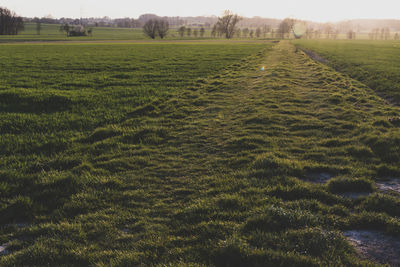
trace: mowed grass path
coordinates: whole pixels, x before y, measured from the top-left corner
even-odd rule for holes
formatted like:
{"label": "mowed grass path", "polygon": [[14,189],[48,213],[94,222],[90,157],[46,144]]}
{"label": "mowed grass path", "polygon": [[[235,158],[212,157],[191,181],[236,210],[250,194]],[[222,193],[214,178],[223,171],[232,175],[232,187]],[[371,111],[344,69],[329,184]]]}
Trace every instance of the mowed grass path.
{"label": "mowed grass path", "polygon": [[[388,105],[365,86],[313,61],[285,41],[275,45],[267,44],[252,55],[206,77],[199,78],[164,98],[159,98],[128,111],[126,115],[77,136],[61,155],[54,154],[42,160],[35,175],[27,175],[16,184],[8,169],[2,173],[6,204],[1,207],[2,217],[25,225],[3,223],[1,241],[10,241],[8,254],[0,258],[2,265],[104,265],[127,266],[131,265],[188,266],[212,265],[221,266],[291,266],[362,265],[354,250],[340,232],[346,229],[368,229],[381,230],[393,235],[400,234],[399,196],[378,193],[374,183],[376,179],[399,174],[399,125],[396,120],[388,120],[399,116],[399,109]],[[321,173],[328,173],[336,177],[327,184],[317,184],[304,181]],[[353,191],[372,192],[369,196],[354,200],[343,198],[338,194]],[[15,197],[25,185],[26,190],[22,191],[25,196]],[[77,163],[66,164],[65,159],[72,161],[78,156]],[[18,169],[9,163],[2,168]],[[29,216],[17,218],[18,211]],[[267,66],[265,71],[259,70],[262,65]]]}

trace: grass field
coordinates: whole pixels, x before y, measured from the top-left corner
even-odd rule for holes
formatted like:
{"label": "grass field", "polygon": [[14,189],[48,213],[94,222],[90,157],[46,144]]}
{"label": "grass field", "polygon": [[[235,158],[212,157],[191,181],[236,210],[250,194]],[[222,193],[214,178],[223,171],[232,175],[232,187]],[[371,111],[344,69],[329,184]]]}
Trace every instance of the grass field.
{"label": "grass field", "polygon": [[305,40],[295,41],[296,44],[316,52],[329,61],[328,64],[338,70],[366,84],[375,90],[381,95],[390,100],[399,104],[400,102],[400,63],[400,41],[349,41]]}
{"label": "grass field", "polygon": [[21,42],[44,41],[80,41],[103,40],[142,40],[147,39],[143,33],[142,29],[128,29],[118,28],[96,27],[93,28],[93,36],[77,37],[67,37],[66,34],[59,31],[60,25],[54,24],[42,24],[41,29],[40,35],[37,34],[36,29],[36,24],[32,23],[25,23],[25,30],[20,33],[21,34],[10,36],[8,35],[4,36],[0,36],[0,43],[5,42]]}
{"label": "grass field", "polygon": [[[0,36],[0,43],[9,42],[23,42],[46,41],[94,41],[105,40],[109,41],[124,40],[152,40],[146,36],[141,28],[122,28],[100,27],[90,27],[93,31],[92,36],[76,37],[67,37],[66,34],[59,31],[60,25],[54,24],[42,24],[40,35],[37,34],[36,29],[36,23],[26,23],[24,31],[17,35],[9,36]],[[171,28],[168,33],[166,40],[179,40],[183,39],[190,40],[197,40],[210,39],[211,37],[210,30],[207,29],[204,37],[195,37],[195,36],[180,38],[177,29]]]}
{"label": "grass field", "polygon": [[[0,45],[0,244],[7,244],[7,253],[0,256],[0,265],[9,266],[310,266],[363,266],[374,263],[359,258],[355,249],[343,235],[343,231],[362,229],[380,231],[391,236],[400,236],[400,194],[382,192],[376,185],[381,179],[400,176],[400,109],[388,104],[367,86],[311,59],[287,41],[278,43],[140,44],[74,44]],[[330,177],[325,184],[317,181],[322,177]],[[348,193],[362,196],[355,198],[345,197]]]}

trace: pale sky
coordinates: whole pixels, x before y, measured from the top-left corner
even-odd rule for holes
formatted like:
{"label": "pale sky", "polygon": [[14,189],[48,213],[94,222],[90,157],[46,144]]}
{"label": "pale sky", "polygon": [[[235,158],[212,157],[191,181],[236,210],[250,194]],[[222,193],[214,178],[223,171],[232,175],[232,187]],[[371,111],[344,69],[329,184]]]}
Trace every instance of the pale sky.
{"label": "pale sky", "polygon": [[204,1],[181,0],[69,0],[0,0],[0,6],[6,7],[14,11],[20,16],[33,17],[37,16],[40,17],[51,15],[56,18],[65,17],[77,18],[82,17],[101,17],[108,16],[112,18],[129,17],[136,18],[140,15],[146,13],[152,13],[162,16],[184,16],[221,15],[224,10],[228,9],[243,16],[250,17],[256,16],[272,18],[283,18],[288,17],[323,22],[359,18],[400,19],[400,0],[305,0],[301,1],[295,0],[246,0],[242,1],[234,0],[202,0]]}

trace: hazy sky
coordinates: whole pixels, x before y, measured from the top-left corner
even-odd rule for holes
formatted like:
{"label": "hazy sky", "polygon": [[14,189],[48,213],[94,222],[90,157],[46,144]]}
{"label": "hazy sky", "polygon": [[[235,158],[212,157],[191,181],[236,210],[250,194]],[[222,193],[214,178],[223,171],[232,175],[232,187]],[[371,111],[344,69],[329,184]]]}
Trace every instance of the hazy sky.
{"label": "hazy sky", "polygon": [[389,18],[400,19],[400,0],[305,0],[301,1],[297,0],[245,0],[241,1],[235,0],[204,0],[202,1],[180,0],[70,0],[0,0],[0,5],[16,11],[18,15],[30,17],[38,16],[41,17],[51,14],[54,18],[67,17],[101,17],[108,16],[112,18],[125,17],[131,17],[136,18],[140,15],[146,13],[153,13],[162,16],[185,16],[220,15],[226,8],[243,16],[251,17],[256,16],[278,18],[290,17],[317,21],[333,21],[356,18]]}

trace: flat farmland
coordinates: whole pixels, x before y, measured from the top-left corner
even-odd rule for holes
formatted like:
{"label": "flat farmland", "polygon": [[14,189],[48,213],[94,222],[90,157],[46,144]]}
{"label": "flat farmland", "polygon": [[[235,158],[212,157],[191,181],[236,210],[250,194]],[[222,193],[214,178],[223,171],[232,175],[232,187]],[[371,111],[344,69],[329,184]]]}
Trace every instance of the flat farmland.
{"label": "flat farmland", "polygon": [[[40,34],[37,34],[35,23],[25,23],[25,29],[18,35],[0,35],[0,43],[17,42],[27,42],[44,41],[48,42],[61,41],[73,41],[77,42],[84,41],[105,41],[130,40],[132,41],[145,40],[149,41],[144,33],[142,28],[125,28],[103,27],[87,27],[93,31],[92,36],[71,37],[67,37],[65,32],[60,32],[60,24],[42,24]],[[202,40],[211,38],[211,30],[207,27],[204,37],[196,37],[192,34],[191,36],[180,37],[176,28],[171,28],[167,37],[165,38],[168,40],[179,40],[183,39],[194,40]]]}

